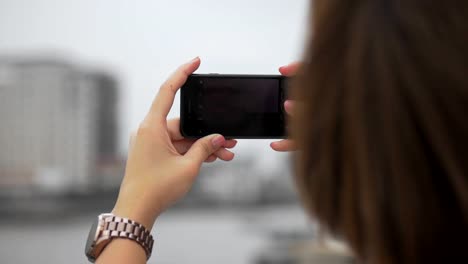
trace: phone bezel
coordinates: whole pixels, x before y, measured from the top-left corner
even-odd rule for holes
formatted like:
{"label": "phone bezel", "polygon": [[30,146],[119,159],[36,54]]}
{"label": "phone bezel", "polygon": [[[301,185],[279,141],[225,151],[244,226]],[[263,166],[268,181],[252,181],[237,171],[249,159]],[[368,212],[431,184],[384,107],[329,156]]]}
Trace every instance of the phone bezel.
{"label": "phone bezel", "polygon": [[[234,78],[245,79],[278,79],[280,82],[279,106],[280,112],[280,118],[282,118],[284,125],[283,131],[283,135],[276,135],[268,136],[270,135],[256,136],[224,135],[226,138],[247,139],[281,139],[287,137],[286,132],[286,114],[284,108],[284,102],[287,98],[287,90],[286,83],[287,77],[280,75],[270,75],[234,74],[219,74],[194,74],[190,75],[187,81],[191,78],[225,78],[230,79]],[[191,135],[184,131],[184,126],[186,122],[187,103],[190,102],[186,98],[185,88],[187,86],[185,85],[181,88],[180,97],[180,132],[184,138],[200,138],[206,135],[205,134],[195,135]]]}

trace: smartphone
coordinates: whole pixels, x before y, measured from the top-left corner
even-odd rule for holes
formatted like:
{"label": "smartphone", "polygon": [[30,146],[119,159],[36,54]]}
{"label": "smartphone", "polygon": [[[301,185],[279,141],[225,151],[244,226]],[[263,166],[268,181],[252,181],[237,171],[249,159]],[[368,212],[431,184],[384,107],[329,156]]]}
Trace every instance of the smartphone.
{"label": "smartphone", "polygon": [[286,92],[287,78],[279,75],[235,75],[213,74],[192,74],[181,89],[181,106],[180,111],[181,115],[180,130],[183,136],[189,138],[198,138],[215,133],[221,134],[227,138],[252,139],[269,139],[286,137],[284,101],[286,100]]}

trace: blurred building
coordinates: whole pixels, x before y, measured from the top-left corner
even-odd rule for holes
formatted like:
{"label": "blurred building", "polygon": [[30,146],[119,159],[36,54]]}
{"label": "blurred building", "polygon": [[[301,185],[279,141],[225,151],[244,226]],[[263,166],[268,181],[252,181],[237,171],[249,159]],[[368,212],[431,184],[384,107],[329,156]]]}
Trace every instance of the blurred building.
{"label": "blurred building", "polygon": [[0,58],[0,193],[9,195],[13,194],[87,192],[104,184],[106,174],[112,173],[113,169],[118,168],[119,161],[117,155],[117,130],[118,85],[113,76],[106,73],[84,70],[67,62],[51,59],[34,59]]}

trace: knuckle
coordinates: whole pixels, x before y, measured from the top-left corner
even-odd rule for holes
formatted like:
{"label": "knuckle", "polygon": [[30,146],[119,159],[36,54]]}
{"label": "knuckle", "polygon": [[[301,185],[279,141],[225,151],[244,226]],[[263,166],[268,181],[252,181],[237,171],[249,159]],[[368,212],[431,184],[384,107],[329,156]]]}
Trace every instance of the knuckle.
{"label": "knuckle", "polygon": [[137,133],[138,132],[134,130],[134,131],[131,132],[129,138],[129,142],[130,146],[134,141]]}
{"label": "knuckle", "polygon": [[160,93],[165,91],[166,89],[167,91],[167,82],[169,81],[165,81],[160,87],[159,91]]}
{"label": "knuckle", "polygon": [[211,163],[217,160],[217,157],[212,155],[212,157],[211,155],[208,159],[207,157],[207,160],[204,162]]}
{"label": "knuckle", "polygon": [[200,164],[199,164],[194,160],[190,159],[186,161],[186,163],[182,166],[186,169],[185,174],[190,175],[194,175],[198,174],[198,173],[200,169]]}
{"label": "knuckle", "polygon": [[202,143],[200,144],[202,149],[204,153],[211,153],[212,151],[212,150],[209,143],[205,141],[204,142],[200,142]]}
{"label": "knuckle", "polygon": [[174,85],[172,81],[170,80],[166,80],[162,85],[160,88],[161,91],[170,92],[174,92],[172,91],[176,90]]}

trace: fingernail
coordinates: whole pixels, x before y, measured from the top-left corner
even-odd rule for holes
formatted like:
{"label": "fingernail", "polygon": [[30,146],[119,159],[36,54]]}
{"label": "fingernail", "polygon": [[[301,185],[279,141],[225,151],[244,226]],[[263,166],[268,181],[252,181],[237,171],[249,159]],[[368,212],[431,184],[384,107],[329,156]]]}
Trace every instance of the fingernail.
{"label": "fingernail", "polygon": [[192,63],[196,61],[199,60],[199,56],[198,56],[191,60],[191,64]]}
{"label": "fingernail", "polygon": [[223,136],[219,135],[212,139],[212,143],[213,147],[218,148],[222,146],[225,142],[225,138]]}
{"label": "fingernail", "polygon": [[286,110],[287,108],[288,112],[290,110],[292,110],[294,103],[292,100],[286,100],[284,104]]}

